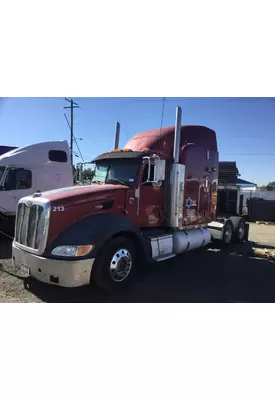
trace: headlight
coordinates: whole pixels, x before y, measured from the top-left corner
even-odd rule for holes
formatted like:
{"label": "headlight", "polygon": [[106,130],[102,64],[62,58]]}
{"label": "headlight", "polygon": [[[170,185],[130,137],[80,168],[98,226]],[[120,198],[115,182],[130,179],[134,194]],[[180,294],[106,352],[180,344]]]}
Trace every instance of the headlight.
{"label": "headlight", "polygon": [[63,246],[59,246],[53,249],[52,251],[52,255],[66,257],[73,257],[84,256],[88,254],[93,249],[93,245],[83,245],[77,246],[69,245],[65,245]]}

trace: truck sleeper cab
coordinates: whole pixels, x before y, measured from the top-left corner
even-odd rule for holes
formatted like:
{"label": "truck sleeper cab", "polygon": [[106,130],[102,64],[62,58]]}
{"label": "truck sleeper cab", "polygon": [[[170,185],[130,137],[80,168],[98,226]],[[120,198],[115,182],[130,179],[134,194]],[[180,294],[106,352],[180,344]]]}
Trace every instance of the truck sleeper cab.
{"label": "truck sleeper cab", "polygon": [[70,150],[67,141],[57,141],[53,142],[48,142],[38,143],[18,148],[15,148],[5,153],[0,156],[0,228],[11,235],[14,235],[14,223],[18,201],[22,198],[31,195],[37,191],[43,191],[73,185],[73,179],[72,168],[70,160]]}
{"label": "truck sleeper cab", "polygon": [[133,137],[122,150],[116,148],[110,152],[102,154],[95,159],[95,173],[91,185],[59,189],[43,193],[38,193],[20,200],[17,211],[15,238],[13,244],[13,262],[15,267],[26,271],[26,273],[43,282],[70,287],[86,285],[92,281],[105,290],[114,290],[135,280],[139,265],[148,261],[162,261],[187,251],[208,245],[212,239],[218,239],[221,243],[230,244],[232,240],[244,241],[245,237],[244,221],[238,217],[216,220],[218,173],[218,154],[215,132],[205,127],[191,126],[181,126],[181,110],[178,106],[175,127],[144,132]]}

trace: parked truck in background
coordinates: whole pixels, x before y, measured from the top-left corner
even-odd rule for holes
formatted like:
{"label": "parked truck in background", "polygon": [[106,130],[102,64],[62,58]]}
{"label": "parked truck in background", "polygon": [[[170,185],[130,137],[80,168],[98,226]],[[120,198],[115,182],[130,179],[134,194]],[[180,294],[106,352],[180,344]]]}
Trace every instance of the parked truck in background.
{"label": "parked truck in background", "polygon": [[134,281],[140,265],[152,261],[159,262],[171,258],[188,251],[208,245],[212,239],[227,245],[234,241],[241,242],[246,239],[247,233],[244,220],[235,214],[231,216],[217,216],[217,199],[219,159],[215,131],[203,126],[181,126],[181,110],[178,106],[176,113],[176,126],[143,132],[133,137],[122,150],[118,148],[100,155],[94,160],[95,172],[91,185],[59,189],[26,197],[19,201],[16,219],[15,237],[13,243],[13,265],[42,282],[69,287],[83,286],[93,282],[105,290],[112,290],[128,284]]}
{"label": "parked truck in background", "polygon": [[72,168],[70,160],[70,150],[67,141],[52,141],[50,142],[39,143],[17,148],[10,148],[11,150],[3,153],[0,157],[0,229],[12,235],[14,232],[14,223],[18,201],[22,198],[39,191],[43,192],[50,189],[54,189],[73,185],[73,179]]}
{"label": "parked truck in background", "polygon": [[217,215],[222,216],[226,218],[233,215],[238,216],[244,216],[244,205],[243,196],[240,185],[237,184],[238,176],[240,176],[239,171],[234,161],[223,161],[219,163],[218,185],[217,202]]}
{"label": "parked truck in background", "polygon": [[3,145],[1,146],[0,144],[0,156],[8,152],[17,148],[16,146],[7,146]]}

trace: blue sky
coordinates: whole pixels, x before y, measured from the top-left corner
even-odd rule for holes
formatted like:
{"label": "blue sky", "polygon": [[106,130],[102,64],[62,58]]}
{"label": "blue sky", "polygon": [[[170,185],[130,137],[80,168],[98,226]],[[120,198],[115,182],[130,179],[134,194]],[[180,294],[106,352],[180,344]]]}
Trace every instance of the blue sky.
{"label": "blue sky", "polygon": [[[243,179],[250,180],[260,184],[275,180],[275,99],[267,98],[166,98],[164,112],[163,126],[173,125],[175,118],[175,108],[178,104],[183,109],[183,124],[192,124],[205,125],[215,130],[217,134],[220,156],[220,160],[236,161]],[[112,147],[116,120],[121,123],[121,136],[120,143],[122,147],[132,135],[144,130],[160,127],[163,98],[73,98],[82,108],[75,110],[75,136],[84,140],[78,142],[81,152],[86,159],[91,158],[104,151],[109,151]],[[68,106],[67,102],[62,98],[5,98],[0,100],[0,130],[1,136],[0,145],[14,145],[19,146],[41,141],[69,139],[69,129],[65,119],[63,106]]]}

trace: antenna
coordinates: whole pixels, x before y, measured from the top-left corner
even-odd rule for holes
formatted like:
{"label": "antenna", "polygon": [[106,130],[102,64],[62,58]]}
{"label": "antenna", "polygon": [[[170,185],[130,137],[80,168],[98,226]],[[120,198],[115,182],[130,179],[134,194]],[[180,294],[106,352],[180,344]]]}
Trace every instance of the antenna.
{"label": "antenna", "polygon": [[162,107],[161,120],[160,131],[159,138],[159,142],[161,139],[161,135],[163,126],[163,122],[164,112],[165,102],[166,98],[164,96],[163,101]]}

